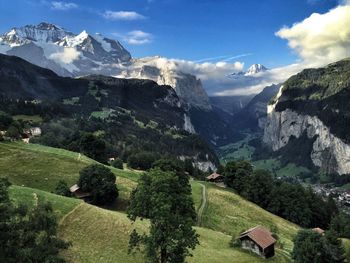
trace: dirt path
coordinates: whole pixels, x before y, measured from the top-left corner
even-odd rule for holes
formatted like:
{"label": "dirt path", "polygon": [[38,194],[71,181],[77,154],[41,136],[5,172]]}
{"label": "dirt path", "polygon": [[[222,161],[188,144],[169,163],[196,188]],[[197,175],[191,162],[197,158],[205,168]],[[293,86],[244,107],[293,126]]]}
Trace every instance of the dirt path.
{"label": "dirt path", "polygon": [[204,211],[205,207],[206,209],[207,201],[206,186],[200,183],[199,183],[202,187],[202,199],[200,208],[198,210],[197,221],[197,225],[200,226],[201,226],[202,220],[202,215]]}

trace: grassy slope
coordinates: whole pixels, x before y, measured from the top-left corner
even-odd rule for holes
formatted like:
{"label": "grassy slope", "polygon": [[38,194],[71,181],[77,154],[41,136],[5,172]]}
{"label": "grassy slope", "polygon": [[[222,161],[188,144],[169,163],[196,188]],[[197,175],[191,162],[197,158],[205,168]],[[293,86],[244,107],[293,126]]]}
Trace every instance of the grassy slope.
{"label": "grassy slope", "polygon": [[29,207],[34,205],[35,201],[37,197],[39,202],[50,202],[56,215],[59,220],[63,218],[66,214],[73,210],[76,206],[82,203],[80,200],[56,195],[43,191],[35,189],[24,187],[17,186],[13,185],[10,189],[10,197],[15,203],[19,203],[19,202],[27,204]]}
{"label": "grassy slope", "polygon": [[229,190],[219,188],[211,184],[207,184],[208,206],[203,215],[202,224],[205,227],[231,235],[236,236],[242,231],[248,229],[257,225],[261,225],[273,230],[277,229],[277,233],[283,245],[283,250],[289,253],[292,249],[292,240],[299,228],[299,227],[279,217],[272,214],[252,203],[247,201]]}
{"label": "grassy slope", "polygon": [[[130,256],[127,252],[128,237],[132,229],[131,223],[123,213],[109,211],[85,204],[82,204],[65,218],[61,225],[60,232],[61,237],[73,242],[73,246],[68,251],[64,252],[64,256],[71,262],[121,262],[125,263],[132,262],[144,262],[144,257],[139,253]],[[258,257],[237,249],[233,249],[229,247],[230,236],[218,232],[203,228],[197,228],[200,238],[200,246],[193,252],[194,258],[188,258],[188,262],[231,262],[233,258],[238,262],[266,262]],[[273,259],[267,262],[289,262],[285,256],[279,254]],[[146,221],[136,223],[136,228],[140,230],[146,230]]]}
{"label": "grassy slope", "polygon": [[[16,185],[24,186],[51,192],[54,190],[59,180],[65,180],[68,185],[73,185],[78,179],[80,170],[84,167],[97,162],[83,155],[65,150],[33,144],[15,143],[0,143],[0,176],[7,176],[11,182]],[[135,186],[140,173],[128,170],[121,170],[111,167],[110,168],[117,176],[117,182],[120,195],[119,202],[125,202],[128,198],[132,188]]]}
{"label": "grassy slope", "polygon": [[345,249],[347,261],[350,262],[350,239],[343,239],[343,242]]}
{"label": "grassy slope", "polygon": [[[63,179],[72,184],[77,180],[79,170],[87,165],[96,162],[84,156],[78,158],[79,154],[59,149],[32,144],[12,143],[0,143],[0,176],[8,176],[12,183],[37,188],[41,190],[13,185],[10,189],[11,198],[16,202],[22,201],[32,206],[34,202],[34,192],[40,200],[50,201],[58,218],[62,221],[60,229],[60,234],[75,244],[65,255],[74,262],[143,262],[143,256],[136,254],[135,256],[127,255],[127,242],[131,224],[124,214],[106,210],[91,206],[75,199],[58,196],[44,191],[52,191],[59,179]],[[277,226],[279,234],[286,250],[291,250],[291,239],[298,227],[267,212],[230,191],[207,184],[209,204],[203,215],[203,226],[208,228],[197,228],[201,243],[194,252],[194,258],[189,258],[189,262],[228,262],[235,258],[239,262],[265,262],[255,256],[243,251],[230,248],[228,244],[232,235],[236,235],[243,229],[260,224],[269,227]],[[112,169],[117,175],[117,181],[120,191],[121,199],[127,200],[131,190],[135,186],[140,173],[135,171]],[[201,202],[201,187],[198,182],[192,181],[194,203],[197,209]],[[273,262],[289,262],[280,250],[276,258],[268,261]],[[347,251],[348,259],[350,259],[350,240],[343,240]],[[144,229],[144,223],[138,223],[138,228]]]}

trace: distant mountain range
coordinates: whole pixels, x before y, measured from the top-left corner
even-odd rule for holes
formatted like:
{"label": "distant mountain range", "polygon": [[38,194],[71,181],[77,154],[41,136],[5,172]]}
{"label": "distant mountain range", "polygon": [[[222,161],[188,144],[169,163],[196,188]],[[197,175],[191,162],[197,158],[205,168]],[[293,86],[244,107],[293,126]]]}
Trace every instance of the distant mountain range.
{"label": "distant mountain range", "polygon": [[[37,25],[29,25],[12,29],[0,36],[0,53],[21,57],[31,63],[44,68],[50,69],[60,76],[71,77],[79,77],[93,74],[125,78],[150,79],[161,85],[167,85],[172,87],[179,98],[179,105],[187,114],[185,128],[189,131],[205,134],[207,140],[215,145],[227,143],[234,132],[230,130],[225,122],[214,112],[200,80],[196,76],[179,71],[172,61],[158,57],[152,57],[137,59],[133,59],[131,55],[118,41],[107,38],[99,34],[90,34],[84,31],[79,34],[75,34],[56,25],[48,23],[41,23]],[[205,125],[201,123],[201,119],[206,119]],[[215,132],[211,131],[212,127],[216,127]],[[191,124],[197,122],[197,127]]]}
{"label": "distant mountain range", "polygon": [[104,37],[100,34],[90,34],[84,31],[79,34],[75,34],[56,25],[44,22],[37,25],[28,25],[18,28],[14,28],[0,36],[0,53],[17,56],[22,58],[36,65],[50,69],[59,75],[72,77],[96,74],[129,78],[151,79],[162,85],[169,85],[173,87],[184,104],[206,110],[211,110],[211,108],[208,97],[202,86],[201,81],[192,75],[181,72],[179,72],[170,65],[158,65],[159,57],[154,57],[142,59],[132,59],[131,55],[118,41]]}

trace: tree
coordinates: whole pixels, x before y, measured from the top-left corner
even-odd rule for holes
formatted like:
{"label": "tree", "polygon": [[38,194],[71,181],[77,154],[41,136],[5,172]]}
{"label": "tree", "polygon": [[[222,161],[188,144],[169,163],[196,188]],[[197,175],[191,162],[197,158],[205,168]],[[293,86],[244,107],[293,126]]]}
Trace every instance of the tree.
{"label": "tree", "polygon": [[93,203],[99,205],[103,205],[112,203],[118,196],[118,190],[116,184],[116,177],[111,171],[111,170],[102,165],[94,164],[88,166],[84,168],[80,171],[80,176],[78,181],[78,185],[82,191],[86,192],[91,193]]}
{"label": "tree", "polygon": [[106,163],[107,159],[106,150],[106,145],[104,141],[98,138],[97,138],[92,134],[84,134],[81,139],[80,144],[80,150],[89,157],[100,162],[105,163]]}
{"label": "tree", "polygon": [[[255,171],[254,171],[253,175],[246,180],[246,186],[244,190],[241,192],[243,192],[243,196],[250,200],[251,201],[265,208],[269,203],[271,198],[271,193],[274,188],[273,179],[269,172],[264,170],[257,170]],[[241,180],[243,180],[243,178],[238,178],[238,180],[237,184],[239,185]]]}
{"label": "tree", "polygon": [[12,117],[4,112],[0,111],[0,129],[2,129],[0,130],[7,129],[9,126],[13,121]]}
{"label": "tree", "polygon": [[229,187],[236,189],[237,183],[237,182],[241,182],[242,179],[245,179],[243,178],[237,178],[237,170],[241,171],[239,173],[241,177],[244,174],[248,176],[252,174],[253,173],[253,169],[251,164],[247,161],[241,161],[235,162],[237,161],[232,161],[227,163],[224,169],[224,174],[225,184]]}
{"label": "tree", "polygon": [[142,152],[134,154],[128,157],[128,165],[130,168],[144,170],[149,170],[152,166],[154,162],[158,159],[158,155],[150,152]]}
{"label": "tree", "polygon": [[111,165],[116,168],[121,169],[123,169],[123,161],[121,159],[117,158],[115,160],[111,162]]}
{"label": "tree", "polygon": [[21,132],[19,128],[14,125],[10,125],[6,132],[6,136],[14,139],[19,139],[21,136]]}
{"label": "tree", "polygon": [[296,263],[340,263],[344,262],[344,251],[341,242],[336,235],[332,232],[328,233],[324,236],[312,230],[300,230],[294,240],[294,247],[292,253],[292,257]]}
{"label": "tree", "polygon": [[60,263],[65,262],[59,255],[60,250],[68,248],[69,244],[57,237],[57,230],[58,226],[57,221],[50,204],[46,203],[42,203],[37,200],[33,208],[30,209],[26,206],[22,204],[15,206],[10,200],[8,194],[9,182],[5,179],[0,179],[0,261],[9,263],[22,262],[41,262]]}
{"label": "tree", "polygon": [[341,213],[332,218],[330,225],[330,229],[335,232],[337,233],[337,235],[343,238],[350,238],[350,218],[347,214]]}
{"label": "tree", "polygon": [[143,174],[140,179],[137,188],[132,192],[130,204],[128,211],[128,216],[133,222],[138,218],[142,219],[146,218],[150,219],[150,229],[149,234],[139,234],[134,230],[130,237],[129,246],[130,250],[137,248],[142,244],[145,245],[146,254],[149,262],[159,262],[164,263],[168,262],[175,263],[180,263],[185,261],[186,256],[191,256],[190,249],[194,249],[198,243],[198,236],[192,227],[195,223],[196,215],[191,194],[191,190],[188,180],[185,188],[184,185],[184,180],[179,178],[174,172],[167,172],[163,171],[159,168],[155,168],[148,173]]}
{"label": "tree", "polygon": [[67,184],[64,180],[61,180],[57,183],[54,193],[58,195],[69,197],[71,196],[71,193],[69,188]]}

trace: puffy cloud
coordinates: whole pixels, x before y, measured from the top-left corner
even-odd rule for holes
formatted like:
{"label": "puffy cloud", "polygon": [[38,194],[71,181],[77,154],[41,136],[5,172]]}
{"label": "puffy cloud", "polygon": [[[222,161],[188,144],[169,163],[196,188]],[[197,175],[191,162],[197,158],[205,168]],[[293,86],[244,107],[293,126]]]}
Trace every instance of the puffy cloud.
{"label": "puffy cloud", "polygon": [[58,62],[58,63],[69,64],[78,59],[81,53],[74,48],[63,48],[62,51],[54,53],[50,55],[50,59],[52,59]]}
{"label": "puffy cloud", "polygon": [[324,14],[315,13],[301,22],[297,23],[290,27],[285,27],[278,31],[275,35],[287,40],[290,47],[303,59],[303,63],[309,66],[319,66],[345,58],[350,56],[350,10],[349,1],[345,1],[344,4],[337,7]]}
{"label": "puffy cloud", "polygon": [[112,20],[137,20],[144,19],[146,18],[142,15],[134,11],[115,11],[107,10],[109,11],[105,11],[102,15],[105,19]]}
{"label": "puffy cloud", "polygon": [[78,5],[74,3],[70,2],[54,1],[52,2],[51,3],[51,8],[55,10],[59,10],[63,11],[73,9],[78,8]]}
{"label": "puffy cloud", "polygon": [[217,79],[221,79],[234,72],[238,72],[242,70],[244,66],[242,62],[228,63],[223,61],[215,63],[206,62],[204,63],[196,63],[192,61],[183,60],[177,59],[157,58],[157,59],[150,63],[159,68],[165,68],[169,70],[173,70],[194,75],[198,78],[205,82],[211,80]]}
{"label": "puffy cloud", "polygon": [[266,86],[283,82],[291,76],[301,71],[306,68],[323,66],[350,56],[350,0],[343,0],[340,5],[323,14],[314,13],[309,17],[300,22],[296,23],[289,27],[284,27],[276,32],[276,36],[286,39],[290,48],[295,51],[300,58],[297,63],[283,67],[272,69],[255,75],[242,77],[231,80],[225,78],[217,80],[212,80],[207,84],[206,88],[210,94],[221,96],[249,95],[258,93]]}
{"label": "puffy cloud", "polygon": [[294,64],[287,66],[273,69],[253,75],[247,76],[243,76],[232,80],[228,79],[224,79],[217,82],[212,83],[212,85],[208,86],[210,93],[216,96],[236,96],[249,95],[256,94],[260,92],[267,86],[274,84],[278,84],[284,81],[291,76],[301,71],[304,67],[304,65],[298,64]]}

